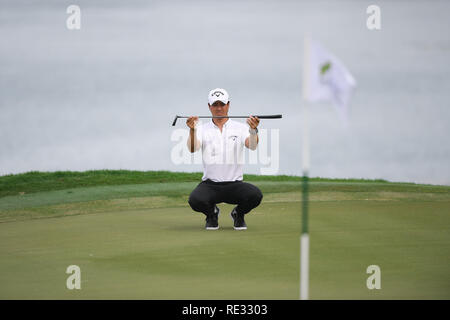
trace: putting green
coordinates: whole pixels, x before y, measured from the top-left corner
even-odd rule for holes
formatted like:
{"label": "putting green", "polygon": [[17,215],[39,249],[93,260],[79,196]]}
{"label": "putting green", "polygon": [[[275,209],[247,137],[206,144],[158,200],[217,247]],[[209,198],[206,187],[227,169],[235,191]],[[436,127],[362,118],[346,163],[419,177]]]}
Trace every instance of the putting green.
{"label": "putting green", "polygon": [[[204,231],[204,216],[189,209],[186,192],[196,183],[159,183],[81,188],[41,192],[0,198],[0,299],[299,299],[299,241],[301,221],[300,182],[261,182],[253,182],[264,191],[263,203],[246,217],[248,231],[234,231],[229,214],[233,206],[220,204],[219,231]],[[310,231],[310,298],[315,299],[450,299],[450,293],[450,187],[434,192],[420,186],[413,190],[395,190],[387,183],[373,184],[367,189],[362,183],[343,182],[338,184],[327,183],[311,188]],[[81,290],[67,290],[66,285],[66,267],[77,264],[81,269]],[[381,269],[381,290],[369,290],[366,286],[368,265],[378,265]]]}

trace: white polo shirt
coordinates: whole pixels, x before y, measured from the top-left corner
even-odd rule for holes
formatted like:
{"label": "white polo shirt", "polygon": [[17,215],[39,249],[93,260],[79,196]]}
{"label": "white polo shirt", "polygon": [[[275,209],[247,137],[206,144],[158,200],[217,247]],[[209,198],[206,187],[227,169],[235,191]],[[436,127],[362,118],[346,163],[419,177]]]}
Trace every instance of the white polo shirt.
{"label": "white polo shirt", "polygon": [[203,181],[209,179],[215,182],[219,182],[243,180],[244,148],[246,138],[250,135],[248,125],[228,119],[224,124],[221,132],[218,126],[211,120],[197,126],[197,137],[201,145],[204,173],[202,179]]}

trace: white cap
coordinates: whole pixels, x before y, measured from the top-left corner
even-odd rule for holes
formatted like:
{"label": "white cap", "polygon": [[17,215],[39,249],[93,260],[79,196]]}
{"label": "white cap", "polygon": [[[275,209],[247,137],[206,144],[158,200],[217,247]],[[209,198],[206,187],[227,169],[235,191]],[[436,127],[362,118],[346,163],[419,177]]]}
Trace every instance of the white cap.
{"label": "white cap", "polygon": [[215,101],[220,101],[226,104],[229,102],[229,95],[225,89],[217,88],[210,91],[208,97],[208,101],[211,106]]}

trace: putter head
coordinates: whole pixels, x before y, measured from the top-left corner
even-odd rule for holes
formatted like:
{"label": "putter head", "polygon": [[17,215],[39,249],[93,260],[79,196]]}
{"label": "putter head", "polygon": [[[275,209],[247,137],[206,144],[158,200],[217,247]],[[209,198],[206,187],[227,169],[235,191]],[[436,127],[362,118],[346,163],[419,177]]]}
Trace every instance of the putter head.
{"label": "putter head", "polygon": [[172,124],[172,126],[175,126],[179,116],[177,115],[176,115]]}

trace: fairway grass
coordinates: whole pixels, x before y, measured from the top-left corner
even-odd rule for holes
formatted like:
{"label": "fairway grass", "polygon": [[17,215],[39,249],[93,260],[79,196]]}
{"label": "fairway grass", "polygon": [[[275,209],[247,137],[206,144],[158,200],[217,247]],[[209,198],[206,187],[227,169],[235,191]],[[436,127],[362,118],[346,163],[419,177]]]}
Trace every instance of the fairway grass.
{"label": "fairway grass", "polygon": [[[301,222],[301,183],[294,181],[251,181],[265,193],[261,205],[245,217],[249,228],[245,231],[234,231],[230,217],[231,205],[220,204],[219,231],[204,231],[204,216],[191,210],[187,203],[189,192],[197,185],[196,181],[152,182],[133,184],[75,186],[65,189],[49,188],[42,192],[0,196],[0,299],[299,299],[299,241]],[[315,299],[450,299],[450,187],[395,184],[381,181],[312,181],[310,199],[310,298]],[[81,290],[67,290],[66,285],[66,267],[77,264],[81,269]],[[369,290],[366,286],[368,265],[378,265],[381,269],[381,290]]]}

